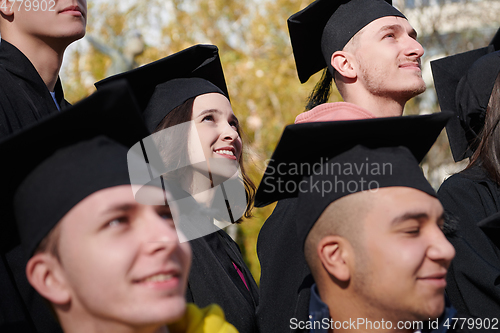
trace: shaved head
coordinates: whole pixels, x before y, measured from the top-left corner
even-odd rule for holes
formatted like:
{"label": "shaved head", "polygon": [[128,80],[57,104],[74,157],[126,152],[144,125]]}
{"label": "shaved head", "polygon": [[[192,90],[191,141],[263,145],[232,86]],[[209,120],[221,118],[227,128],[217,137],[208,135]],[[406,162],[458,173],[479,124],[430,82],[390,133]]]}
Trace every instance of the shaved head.
{"label": "shaved head", "polygon": [[373,200],[373,194],[368,191],[364,191],[345,196],[331,203],[323,212],[307,236],[304,247],[305,258],[315,279],[317,278],[318,270],[321,266],[320,260],[317,254],[317,246],[321,239],[327,236],[336,235],[346,238],[357,252],[360,248],[360,241],[363,231],[362,222],[371,209]]}

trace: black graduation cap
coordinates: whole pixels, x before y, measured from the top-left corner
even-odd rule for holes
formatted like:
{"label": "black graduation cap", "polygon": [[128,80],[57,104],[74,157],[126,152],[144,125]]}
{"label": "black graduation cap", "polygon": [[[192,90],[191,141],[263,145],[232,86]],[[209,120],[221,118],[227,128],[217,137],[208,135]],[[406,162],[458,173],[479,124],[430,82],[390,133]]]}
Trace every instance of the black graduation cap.
{"label": "black graduation cap", "polygon": [[301,83],[306,82],[311,75],[328,66],[332,75],[334,70],[331,66],[330,59],[333,53],[342,49],[356,33],[371,22],[379,18],[387,16],[397,16],[405,18],[403,14],[391,5],[393,0],[317,0],[304,9],[292,15],[287,22],[297,69]]}
{"label": "black graduation cap", "polygon": [[492,241],[496,246],[496,247],[500,249],[500,212],[494,214],[479,222],[477,224],[482,230]]}
{"label": "black graduation cap", "polygon": [[21,243],[27,255],[31,256],[39,243],[66,213],[79,202],[89,195],[101,189],[119,185],[130,184],[127,162],[128,148],[149,134],[143,123],[139,110],[126,83],[122,81],[111,84],[63,112],[54,115],[0,142],[0,155],[5,163],[0,163],[0,173],[4,176],[0,198],[2,251],[7,251],[14,246]]}
{"label": "black graduation cap", "polygon": [[441,110],[446,111],[453,111],[455,115],[446,126],[449,141],[454,160],[457,162],[471,156],[477,146],[477,136],[483,127],[487,107],[494,83],[500,70],[500,54],[494,51],[500,50],[500,28],[489,45],[489,46],[436,60],[431,62],[431,66],[436,90]]}
{"label": "black graduation cap", "polygon": [[213,45],[203,45],[199,44],[191,47],[154,62],[124,73],[118,74],[95,83],[96,88],[100,89],[108,84],[117,80],[125,79],[131,87],[137,100],[149,131],[153,132],[161,121],[169,112],[189,99],[199,95],[214,92],[220,93],[229,98],[223,71],[220,60],[217,47]]}
{"label": "black graduation cap", "polygon": [[330,203],[350,194],[386,187],[401,186],[415,188],[437,198],[435,191],[425,178],[419,166],[420,162],[433,144],[451,116],[451,113],[437,113],[432,115],[379,118],[358,120],[299,124],[287,126],[270,161],[256,195],[256,206],[261,207],[274,201],[297,196],[297,228],[298,236],[303,245],[310,230],[322,213]]}
{"label": "black graduation cap", "polygon": [[[307,123],[290,125],[286,127],[271,158],[257,191],[255,202],[255,207],[263,207],[275,201],[298,196],[299,192],[298,184],[317,167],[337,156],[359,145],[372,149],[382,147],[406,147],[411,151],[417,162],[420,162],[434,143],[437,137],[452,114],[443,112],[429,115],[364,119],[358,120]],[[287,191],[276,191],[280,182],[290,184]]]}

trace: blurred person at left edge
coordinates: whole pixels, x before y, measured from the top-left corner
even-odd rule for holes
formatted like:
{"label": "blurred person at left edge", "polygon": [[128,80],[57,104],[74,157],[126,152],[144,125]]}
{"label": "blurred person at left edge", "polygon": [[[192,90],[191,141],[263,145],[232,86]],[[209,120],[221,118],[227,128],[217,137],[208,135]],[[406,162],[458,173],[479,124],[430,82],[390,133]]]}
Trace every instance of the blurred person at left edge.
{"label": "blurred person at left edge", "polygon": [[[16,1],[0,0],[0,32],[1,36],[0,49],[0,138],[8,136],[70,105],[64,98],[59,74],[65,50],[72,43],[85,35],[87,16],[87,0],[54,0]],[[18,247],[7,253],[2,252],[0,259],[0,319],[0,332],[11,332],[4,327],[21,327],[14,332],[60,332],[59,327],[45,308],[41,299],[33,292],[25,278],[24,269],[20,262],[21,251]]]}

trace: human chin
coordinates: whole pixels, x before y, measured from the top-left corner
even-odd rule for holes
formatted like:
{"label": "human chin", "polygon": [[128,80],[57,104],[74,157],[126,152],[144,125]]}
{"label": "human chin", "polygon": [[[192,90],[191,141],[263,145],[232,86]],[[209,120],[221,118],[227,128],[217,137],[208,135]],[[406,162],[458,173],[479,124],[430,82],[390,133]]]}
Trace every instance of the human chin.
{"label": "human chin", "polygon": [[123,316],[123,320],[128,321],[133,325],[161,325],[170,324],[179,320],[184,314],[186,310],[186,303],[184,295],[178,295],[159,301],[140,304],[136,304],[138,311],[134,311],[132,314]]}
{"label": "human chin", "polygon": [[413,71],[409,71],[402,80],[405,85],[406,85],[408,90],[413,92],[418,95],[418,94],[423,93],[426,89],[426,85],[422,77],[422,74],[420,70],[416,71],[415,70]]}
{"label": "human chin", "polygon": [[214,186],[218,185],[231,178],[238,176],[239,164],[237,160],[230,159],[224,158],[213,158],[209,160],[210,170]]}
{"label": "human chin", "polygon": [[402,85],[397,89],[394,92],[393,96],[396,98],[405,102],[409,100],[414,97],[418,96],[426,90],[426,86],[422,79],[420,79],[410,85],[406,84],[407,85]]}
{"label": "human chin", "polygon": [[[444,293],[439,294],[441,295],[436,295],[432,297],[427,297],[416,303],[420,308],[419,315],[417,319],[422,320],[435,319],[441,316],[445,309],[445,304]],[[426,294],[422,294],[422,298],[423,296]]]}
{"label": "human chin", "polygon": [[420,314],[420,319],[424,318],[425,319],[429,318],[434,319],[440,316],[443,312],[445,308],[444,287],[440,285],[436,285],[433,281],[422,281],[421,279],[417,279],[416,283],[416,295],[411,302],[416,305],[418,308],[416,312]]}

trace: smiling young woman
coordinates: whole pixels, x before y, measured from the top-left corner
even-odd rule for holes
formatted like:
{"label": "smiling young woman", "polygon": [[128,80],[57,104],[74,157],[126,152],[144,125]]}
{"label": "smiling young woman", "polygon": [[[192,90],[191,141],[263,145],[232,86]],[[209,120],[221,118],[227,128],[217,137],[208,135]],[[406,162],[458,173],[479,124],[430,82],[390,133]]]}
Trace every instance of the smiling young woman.
{"label": "smiling young woman", "polygon": [[[165,177],[181,179],[181,187],[193,196],[199,204],[209,207],[214,200],[215,190],[220,183],[214,179],[221,178],[225,181],[231,177],[238,166],[240,170],[239,174],[244,183],[247,201],[244,216],[250,217],[255,187],[245,173],[243,165],[243,147],[238,120],[233,112],[228,97],[218,92],[210,92],[190,98],[169,112],[156,128],[156,134],[183,124],[190,124],[188,133],[183,133],[177,138],[179,143],[166,145],[162,154],[172,161],[172,155],[193,167],[187,170],[184,167]],[[190,241],[193,252],[192,268],[188,281],[187,300],[200,306],[215,303],[222,307],[228,320],[241,332],[256,332],[254,313],[258,300],[258,291],[254,279],[245,264],[238,246],[223,229]],[[194,163],[201,160],[206,162]],[[213,219],[218,220],[218,215]]]}

